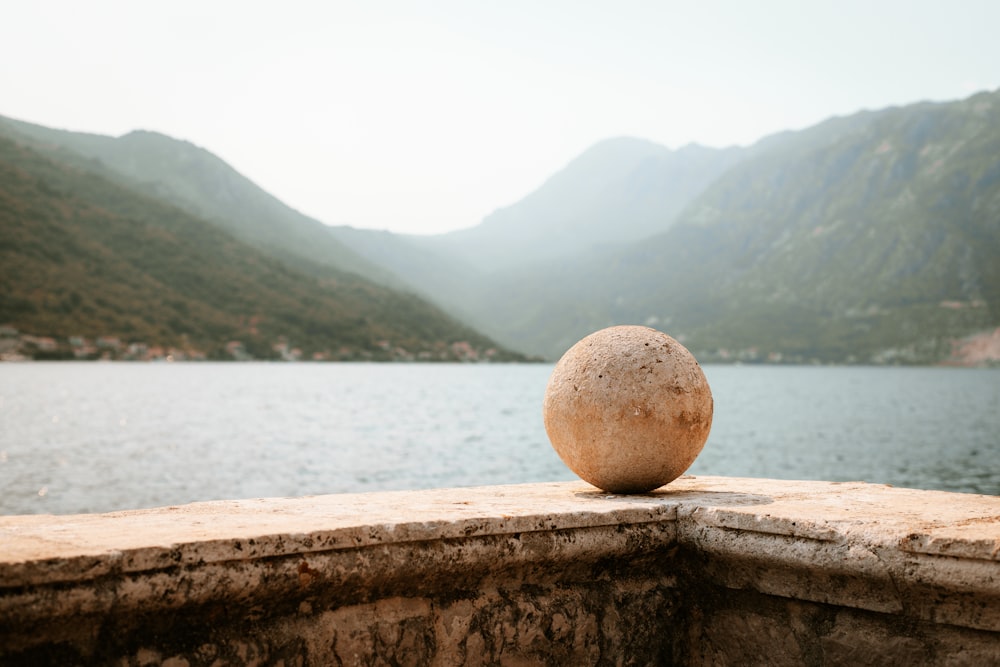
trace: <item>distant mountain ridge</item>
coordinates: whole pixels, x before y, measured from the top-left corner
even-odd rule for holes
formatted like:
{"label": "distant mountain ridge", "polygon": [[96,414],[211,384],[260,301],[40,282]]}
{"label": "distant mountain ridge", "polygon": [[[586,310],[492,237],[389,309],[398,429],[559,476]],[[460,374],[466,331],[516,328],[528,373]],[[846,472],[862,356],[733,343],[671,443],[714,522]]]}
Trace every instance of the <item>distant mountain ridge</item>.
{"label": "distant mountain ridge", "polygon": [[343,243],[368,260],[384,268],[461,319],[490,330],[516,348],[535,349],[551,356],[553,346],[517,329],[536,304],[560,308],[546,299],[546,279],[523,280],[548,266],[570,265],[593,253],[606,253],[609,248],[621,248],[669,227],[682,208],[745,153],[741,148],[719,150],[692,145],[674,151],[642,139],[624,137],[602,141],[575,159],[521,201],[487,216],[480,225],[466,230],[425,237],[343,227],[332,227],[332,233]]}
{"label": "distant mountain ridge", "polygon": [[600,142],[580,155],[525,198],[488,216],[476,227],[435,236],[410,238],[415,244],[461,257],[487,271],[506,269],[533,262],[561,259],[602,245],[631,243],[664,230],[682,207],[742,156],[739,148],[716,150],[692,144],[675,151],[643,139],[623,137]]}

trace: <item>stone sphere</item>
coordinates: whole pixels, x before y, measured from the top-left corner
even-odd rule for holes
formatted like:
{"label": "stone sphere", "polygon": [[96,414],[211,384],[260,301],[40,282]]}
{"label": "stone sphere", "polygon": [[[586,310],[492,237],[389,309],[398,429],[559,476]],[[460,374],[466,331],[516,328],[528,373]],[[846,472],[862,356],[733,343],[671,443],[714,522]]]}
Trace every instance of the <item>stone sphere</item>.
{"label": "stone sphere", "polygon": [[689,469],[709,436],[713,414],[713,400],[707,380],[693,355],[675,339],[655,329],[641,326],[615,326],[594,333],[577,342],[558,362],[548,382],[543,407],[544,426],[553,447],[565,464],[585,481],[611,493],[645,493],[672,481]]}

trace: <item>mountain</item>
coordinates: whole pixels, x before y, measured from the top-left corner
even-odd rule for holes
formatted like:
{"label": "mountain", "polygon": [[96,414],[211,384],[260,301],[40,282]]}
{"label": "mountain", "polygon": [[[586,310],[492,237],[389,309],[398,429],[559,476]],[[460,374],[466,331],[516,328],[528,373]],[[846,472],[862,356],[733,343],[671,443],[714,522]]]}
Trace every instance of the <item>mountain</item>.
{"label": "mountain", "polygon": [[88,170],[95,170],[125,186],[179,206],[194,216],[205,219],[271,255],[322,277],[328,267],[355,273],[396,288],[404,287],[392,274],[365,260],[336,240],[325,225],[294,210],[259,187],[212,153],[195,145],[154,132],[136,131],[117,137],[58,130],[0,116],[0,136],[7,136],[55,159]]}
{"label": "mountain", "polygon": [[[494,213],[473,229],[425,238],[337,231],[338,238],[503,343],[529,353],[555,358],[587,332],[617,323],[650,324],[681,338],[703,359],[843,363],[965,363],[962,350],[992,346],[1000,320],[1000,90],[949,103],[923,103],[835,117],[808,129],[769,136],[749,148],[720,151],[694,146],[675,151],[634,139],[615,139],[596,145],[520,202]],[[1000,351],[979,352],[978,360],[1000,359]]]}
{"label": "mountain", "polygon": [[10,352],[11,337],[20,333],[24,351],[41,356],[124,354],[142,355],[148,348],[173,348],[179,354],[225,358],[231,356],[366,359],[418,358],[437,359],[477,358],[518,359],[522,356],[509,352],[415,296],[391,290],[348,272],[326,267],[322,277],[302,272],[178,206],[123,185],[123,179],[110,177],[105,166],[73,158],[62,162],[23,143],[0,137],[0,325],[0,352]]}
{"label": "mountain", "polygon": [[691,145],[675,151],[645,140],[625,137],[602,141],[586,151],[521,201],[495,212],[473,228],[427,237],[411,237],[411,241],[438,252],[460,257],[486,271],[514,268],[539,261],[556,261],[599,246],[629,243],[666,230],[683,206],[740,158],[742,151],[737,148],[720,150]]}
{"label": "mountain", "polygon": [[[955,338],[1000,325],[1000,91],[949,104],[920,104],[882,112],[839,139],[800,153],[775,152],[733,169],[688,209],[672,237],[659,237],[651,247],[661,258],[640,268],[660,273],[659,268],[676,256],[675,271],[685,271],[696,285],[686,300],[697,301],[704,314],[690,318],[693,333],[707,346],[755,348],[763,352],[834,361],[934,361],[947,356]],[[664,291],[635,300],[637,310],[681,302],[681,295]]]}
{"label": "mountain", "polygon": [[[238,243],[252,264],[292,273],[299,282],[331,289],[351,285],[396,305],[399,293],[384,288],[406,286],[450,314],[415,349],[441,339],[457,317],[509,348],[553,359],[594,329],[620,323],[651,324],[683,340],[702,361],[733,360],[838,363],[987,363],[1000,361],[1000,94],[998,90],[955,102],[915,104],[832,118],[811,128],[769,136],[750,147],[719,150],[690,145],[675,152],[642,140],[618,138],[598,143],[519,202],[489,216],[478,226],[449,234],[419,237],[320,225],[286,208],[252,220],[252,211],[233,214],[245,197],[257,203],[248,208],[268,210],[265,199],[253,199],[248,181],[195,147],[157,135],[137,134],[111,140],[0,121],[0,133],[16,136],[20,147],[71,172],[164,204],[164,196],[184,210],[170,209],[226,236],[213,243]],[[42,300],[48,288],[36,286],[7,302],[8,309],[31,302],[37,310],[73,307],[73,297]],[[112,209],[77,187],[71,201],[58,200],[55,210]],[[68,190],[51,188],[47,176],[30,196],[12,195],[17,206]],[[400,322],[388,324],[381,313],[376,321],[386,340],[404,335]],[[61,243],[59,230],[31,252],[41,257]],[[408,301],[422,313],[426,303],[414,297]],[[66,280],[90,280],[84,270]],[[118,246],[100,256],[125,255]],[[139,279],[122,274],[121,284]]]}
{"label": "mountain", "polygon": [[[668,229],[682,208],[744,154],[737,148],[719,150],[693,145],[674,151],[642,139],[618,138],[602,141],[579,156],[524,199],[487,217],[480,225],[467,230],[425,237],[343,227],[331,228],[337,239],[366,259],[384,268],[455,316],[483,330],[489,330],[512,346],[549,351],[552,346],[521,327],[528,327],[534,307],[559,310],[556,294],[546,295],[547,278],[530,278],[593,254],[606,254],[609,247],[619,247]],[[535,331],[548,337],[550,332],[536,327]]]}
{"label": "mountain", "polygon": [[329,231],[341,242],[367,260],[393,274],[393,281],[385,283],[391,285],[401,282],[442,307],[462,321],[473,322],[482,293],[490,281],[483,269],[469,261],[460,253],[437,248],[420,242],[414,236],[338,225]]}
{"label": "mountain", "polygon": [[[553,316],[551,300],[518,326],[534,335],[536,349],[554,357],[570,342],[591,330],[617,322],[648,323],[665,329],[684,340],[703,360],[728,359],[884,363],[925,363],[946,360],[965,336],[989,333],[1000,324],[1000,91],[953,103],[916,105],[860,115],[837,123],[839,131],[829,133],[829,126],[767,142],[721,176],[685,209],[670,229],[623,250],[612,251],[598,263],[593,256],[560,267],[559,272],[540,269],[521,280],[547,286],[547,293],[564,300],[559,307],[573,318]],[[523,301],[531,288],[506,285],[510,301]]]}

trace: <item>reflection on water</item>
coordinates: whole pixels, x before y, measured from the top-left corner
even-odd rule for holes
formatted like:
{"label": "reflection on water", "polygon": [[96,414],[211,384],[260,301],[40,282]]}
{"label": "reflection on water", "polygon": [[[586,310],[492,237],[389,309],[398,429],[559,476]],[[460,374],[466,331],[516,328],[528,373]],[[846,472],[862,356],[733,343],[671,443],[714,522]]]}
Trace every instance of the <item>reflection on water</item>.
{"label": "reflection on water", "polygon": [[727,366],[706,368],[716,401],[716,422],[708,445],[690,473],[845,481],[862,480],[908,487],[1000,494],[1000,370],[936,368],[772,367]]}
{"label": "reflection on water", "polygon": [[[51,364],[8,364],[0,367],[0,513],[87,512],[183,503],[200,500],[574,479],[549,446],[541,421],[541,403],[550,365],[212,364]],[[1000,494],[1000,371],[926,368],[863,368],[712,366],[705,369],[715,397],[716,413],[710,440],[689,473],[761,477],[873,481],[913,487]]]}

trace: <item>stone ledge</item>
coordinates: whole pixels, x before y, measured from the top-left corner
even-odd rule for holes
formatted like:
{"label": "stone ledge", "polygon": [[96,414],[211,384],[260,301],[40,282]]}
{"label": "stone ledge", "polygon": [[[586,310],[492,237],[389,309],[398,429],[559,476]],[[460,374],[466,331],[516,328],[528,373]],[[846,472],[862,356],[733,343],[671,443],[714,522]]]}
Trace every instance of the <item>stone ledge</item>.
{"label": "stone ledge", "polygon": [[676,504],[670,498],[654,495],[631,497],[608,496],[583,483],[554,483],[431,490],[208,502],[162,508],[87,515],[40,515],[0,516],[0,541],[5,545],[0,557],[0,589],[63,582],[80,582],[113,572],[136,573],[169,567],[245,560],[415,542],[669,521],[676,519]]}
{"label": "stone ledge", "polygon": [[685,476],[649,495],[611,495],[579,482],[552,483],[194,503],[188,505],[100,514],[0,516],[0,588],[60,581],[78,581],[112,570],[134,572],[181,564],[238,560],[393,543],[683,519],[688,524],[830,542],[849,540],[910,553],[1000,562],[1000,497],[894,488],[860,482],[846,483]]}
{"label": "stone ledge", "polygon": [[[700,603],[694,598],[702,586],[910,619],[907,623],[947,625],[972,631],[1000,632],[1000,498],[893,488],[881,485],[686,476],[651,494],[617,497],[580,482],[216,502],[97,515],[0,517],[0,645],[25,650],[44,642],[73,642],[90,646],[111,627],[126,628],[133,638],[143,634],[132,614],[151,619],[184,610],[191,618],[229,616],[306,616],[392,600],[416,600],[439,620],[470,596],[496,604],[536,604],[531,591],[574,591],[597,610],[625,599],[613,589],[656,591],[666,610]],[[67,618],[75,619],[76,640],[64,634]],[[1000,648],[989,639],[977,656]],[[633,596],[629,605],[648,605]]]}

